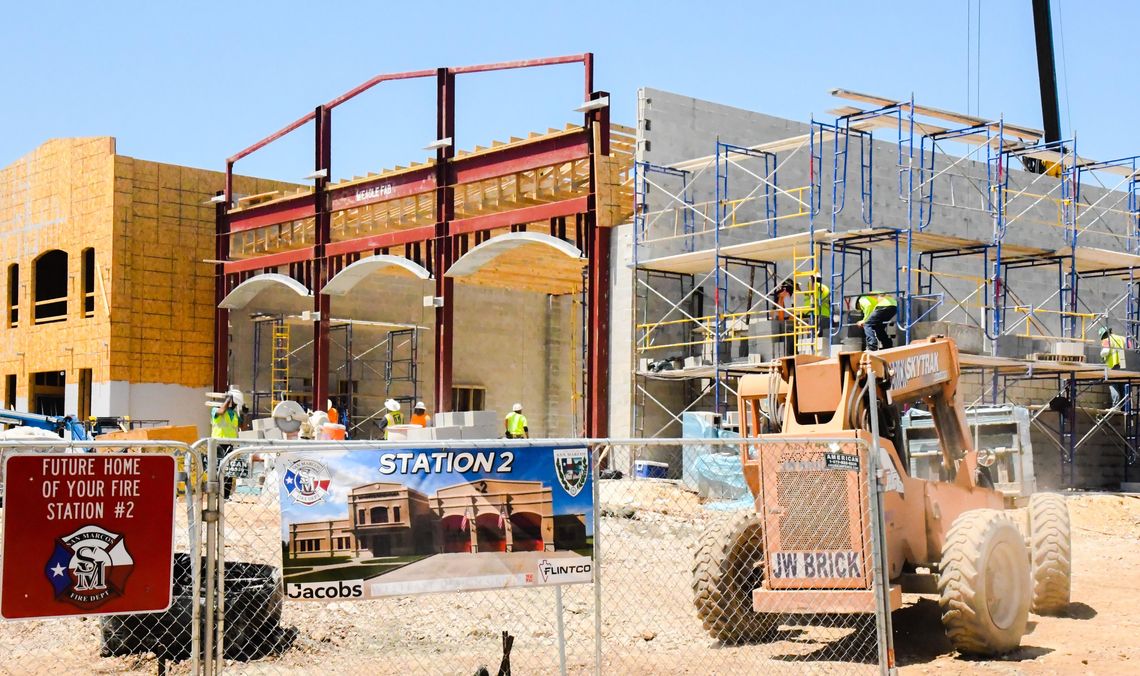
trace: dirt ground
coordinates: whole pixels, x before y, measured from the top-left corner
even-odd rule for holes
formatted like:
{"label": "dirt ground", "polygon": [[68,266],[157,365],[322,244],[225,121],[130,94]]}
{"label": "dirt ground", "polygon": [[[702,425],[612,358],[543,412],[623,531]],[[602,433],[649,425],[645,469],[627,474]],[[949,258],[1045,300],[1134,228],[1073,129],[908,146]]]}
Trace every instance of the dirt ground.
{"label": "dirt ground", "polygon": [[[783,627],[772,643],[724,647],[704,635],[692,609],[689,570],[697,538],[706,526],[726,515],[700,506],[694,496],[665,481],[618,481],[601,483],[602,529],[597,535],[602,575],[600,620],[595,614],[595,589],[589,585],[565,586],[562,598],[568,672],[593,673],[595,626],[601,629],[603,672],[614,674],[693,674],[873,672],[871,645],[849,628]],[[282,624],[296,629],[296,637],[285,652],[259,660],[230,662],[229,673],[471,674],[484,663],[495,673],[502,650],[502,630],[515,636],[511,663],[516,674],[557,674],[559,661],[555,591],[545,588],[449,595],[434,594],[361,602],[285,602]],[[894,615],[896,654],[902,673],[1109,674],[1140,672],[1140,610],[1136,609],[1135,571],[1140,565],[1140,497],[1103,494],[1068,495],[1073,527],[1073,601],[1064,617],[1033,617],[1021,650],[996,660],[965,660],[953,653],[942,633],[935,598],[907,597],[908,605]],[[151,656],[99,658],[97,619],[0,624],[0,673],[156,673],[157,663]],[[234,555],[245,560],[271,560],[279,551],[279,520],[273,496],[235,499],[227,517],[227,537]],[[188,673],[187,664],[170,665],[169,673]]]}

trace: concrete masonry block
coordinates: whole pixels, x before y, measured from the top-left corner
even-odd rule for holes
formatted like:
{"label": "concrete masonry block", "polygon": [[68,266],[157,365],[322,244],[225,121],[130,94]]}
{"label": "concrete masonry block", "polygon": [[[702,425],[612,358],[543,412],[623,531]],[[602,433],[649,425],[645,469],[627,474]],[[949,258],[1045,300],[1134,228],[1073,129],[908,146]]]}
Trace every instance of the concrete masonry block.
{"label": "concrete masonry block", "polygon": [[470,440],[482,440],[493,439],[501,437],[502,435],[498,428],[486,425],[479,425],[460,428],[461,439]]}
{"label": "concrete masonry block", "polygon": [[460,426],[465,423],[464,412],[440,412],[435,415],[434,420],[437,428],[456,426]]}
{"label": "concrete masonry block", "polygon": [[458,440],[464,438],[462,435],[462,427],[458,426],[439,426],[432,428],[430,428],[435,440]]}
{"label": "concrete masonry block", "polygon": [[476,426],[496,426],[500,421],[500,417],[497,411],[472,411],[467,413],[468,424]]}

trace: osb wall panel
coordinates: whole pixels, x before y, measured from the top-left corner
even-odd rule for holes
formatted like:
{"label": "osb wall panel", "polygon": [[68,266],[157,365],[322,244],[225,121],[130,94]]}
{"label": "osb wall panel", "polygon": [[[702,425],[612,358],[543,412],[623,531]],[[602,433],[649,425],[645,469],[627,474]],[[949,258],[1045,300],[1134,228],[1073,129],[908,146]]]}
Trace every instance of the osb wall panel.
{"label": "osb wall panel", "polygon": [[[214,266],[206,261],[214,259],[215,211],[209,199],[224,186],[224,173],[135,159],[119,156],[115,162],[114,224],[115,228],[112,322],[111,379],[142,383],[163,383],[205,388],[211,384],[214,298]],[[283,183],[239,176],[235,179],[236,193],[253,194],[282,188]]]}
{"label": "osb wall panel", "polygon": [[[82,296],[82,251],[88,247],[95,247],[96,266],[104,281],[108,280],[112,237],[111,218],[113,201],[115,140],[110,137],[52,139],[0,171],[0,347],[0,375],[18,374],[17,396],[27,397],[27,374],[41,371],[64,370],[69,383],[75,382],[79,368],[92,368],[94,381],[107,380],[109,371],[108,348],[110,340],[107,306],[96,279],[96,316],[84,318]],[[61,249],[68,254],[67,321],[38,325],[33,324],[34,260],[50,249]],[[19,266],[18,298],[19,324],[11,328],[8,321],[8,270],[11,263]]]}

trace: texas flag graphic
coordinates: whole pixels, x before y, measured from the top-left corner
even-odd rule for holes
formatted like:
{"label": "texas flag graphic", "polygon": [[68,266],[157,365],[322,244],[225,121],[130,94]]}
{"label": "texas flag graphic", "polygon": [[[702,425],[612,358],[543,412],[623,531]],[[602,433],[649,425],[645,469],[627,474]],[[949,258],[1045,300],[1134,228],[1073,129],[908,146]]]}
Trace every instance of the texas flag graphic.
{"label": "texas flag graphic", "polygon": [[93,525],[87,525],[55,541],[53,553],[45,567],[45,574],[52,585],[56,599],[67,601],[80,608],[91,609],[123,595],[127,579],[133,570],[134,562],[126,548],[126,543],[122,536]]}

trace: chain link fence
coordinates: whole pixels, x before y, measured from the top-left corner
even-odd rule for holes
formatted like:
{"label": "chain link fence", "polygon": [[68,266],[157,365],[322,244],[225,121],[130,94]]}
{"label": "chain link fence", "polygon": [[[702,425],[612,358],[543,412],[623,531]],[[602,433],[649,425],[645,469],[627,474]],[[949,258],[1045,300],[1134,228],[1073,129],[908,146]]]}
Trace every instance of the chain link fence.
{"label": "chain link fence", "polygon": [[[0,621],[0,674],[97,673],[149,674],[160,673],[198,673],[197,653],[191,648],[200,641],[201,588],[194,580],[202,580],[200,528],[201,501],[200,482],[186,479],[203,477],[198,451],[182,443],[154,441],[107,442],[48,440],[0,442],[0,468],[13,455],[36,453],[59,453],[93,455],[97,458],[108,454],[139,453],[173,455],[179,471],[179,485],[176,496],[174,532],[175,569],[172,607],[161,613],[16,621]],[[9,511],[7,502],[0,510],[0,550],[3,546],[3,527],[6,520],[27,517]],[[41,548],[45,569],[53,552],[49,538],[28,545]],[[43,577],[26,580],[28,586],[50,584],[46,571]],[[145,543],[127,543],[133,548],[145,548]]]}
{"label": "chain link fence", "polygon": [[[236,479],[222,508],[219,569],[224,579],[224,642],[218,657],[226,673],[296,672],[316,665],[330,673],[474,674],[481,665],[496,674],[504,653],[504,632],[511,637],[510,662],[513,673],[687,673],[876,672],[879,664],[870,487],[874,473],[869,446],[851,438],[741,444],[739,440],[649,441],[593,444],[595,583],[458,593],[433,593],[368,600],[303,601],[287,599],[288,581],[314,579],[306,567],[279,568],[288,539],[282,528],[281,493],[289,451],[306,451],[315,457],[374,452],[377,446],[351,443],[240,448],[221,462],[221,476],[230,465],[249,468],[249,475]],[[525,449],[525,442],[487,441],[471,447]],[[775,607],[767,613],[753,610],[756,589]],[[745,478],[752,471],[763,499],[756,501]]]}
{"label": "chain link fence", "polygon": [[[112,453],[133,450],[174,454],[183,472],[176,511],[175,602],[171,610],[160,614],[1,623],[0,673],[52,673],[65,670],[113,673],[378,673],[453,674],[498,673],[506,653],[514,674],[761,673],[874,673],[888,650],[886,596],[876,584],[876,455],[868,444],[850,438],[765,441],[735,439],[601,442],[591,444],[593,512],[590,518],[593,583],[395,596],[366,600],[289,598],[289,582],[313,580],[322,562],[283,559],[290,541],[282,522],[282,489],[292,452],[328,458],[375,452],[383,445],[358,442],[252,445],[231,450],[203,441],[201,450],[158,442],[52,444],[76,452]],[[571,441],[440,443],[445,448],[511,449],[522,454],[528,446],[587,443]],[[383,566],[387,557],[377,556],[363,563]]]}
{"label": "chain link fence", "polygon": [[[867,446],[854,440],[787,440],[759,443],[723,439],[611,444],[598,455],[604,478],[599,481],[599,562],[602,600],[601,667],[604,673],[649,673],[664,672],[718,674],[755,673],[875,673],[879,668],[875,599],[871,582],[874,575]],[[646,478],[664,472],[669,479]]]}

